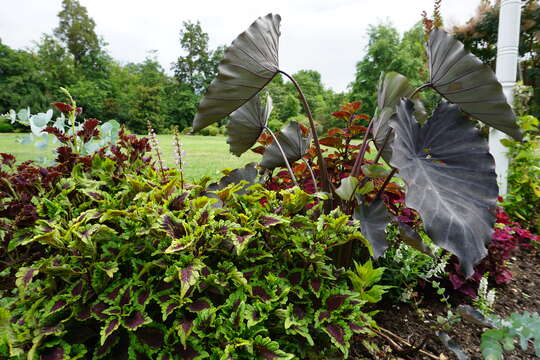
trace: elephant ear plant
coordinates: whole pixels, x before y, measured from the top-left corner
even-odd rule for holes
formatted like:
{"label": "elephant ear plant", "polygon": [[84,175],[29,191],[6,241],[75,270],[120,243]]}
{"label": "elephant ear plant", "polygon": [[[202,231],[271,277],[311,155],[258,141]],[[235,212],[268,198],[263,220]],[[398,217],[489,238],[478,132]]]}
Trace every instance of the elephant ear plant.
{"label": "elephant ear plant", "polygon": [[[254,145],[260,135],[267,130],[274,140],[264,151],[261,167],[272,170],[276,167],[286,166],[295,185],[297,185],[290,164],[304,157],[312,138],[318,162],[316,166],[320,188],[327,196],[325,211],[340,207],[360,222],[361,232],[371,244],[375,257],[380,256],[389,245],[386,241],[386,225],[398,221],[395,213],[386,202],[384,190],[394,176],[400,176],[405,182],[405,205],[417,211],[421,218],[426,232],[436,245],[449,251],[457,256],[467,277],[473,274],[473,267],[487,254],[486,247],[491,237],[498,191],[493,157],[489,153],[488,144],[475,127],[474,118],[519,140],[521,135],[513,113],[492,70],[473,55],[466,51],[461,43],[441,29],[429,29],[427,51],[429,82],[414,90],[404,75],[393,72],[381,74],[378,92],[378,107],[366,130],[352,170],[343,173],[338,184],[333,184],[329,178],[309,107],[297,82],[289,75],[279,68],[278,53],[280,16],[271,14],[258,19],[231,44],[219,66],[219,73],[201,102],[194,123],[194,131],[199,130],[230,115],[228,142],[234,154],[239,155]],[[295,86],[309,120],[310,135],[303,134],[299,125],[291,121],[276,137],[266,126],[271,109],[271,99],[266,99],[266,107],[262,106],[258,94],[278,73],[286,75]],[[428,120],[419,97],[419,91],[432,89],[444,98]],[[339,252],[340,264],[350,263],[350,246]],[[374,161],[364,159],[372,141],[375,145],[377,154]],[[374,191],[367,193],[358,191],[368,182],[374,183]],[[372,171],[380,167],[381,158],[390,166],[390,171]],[[409,228],[409,237],[419,239],[414,229]],[[349,261],[343,261],[343,257],[349,257]]]}

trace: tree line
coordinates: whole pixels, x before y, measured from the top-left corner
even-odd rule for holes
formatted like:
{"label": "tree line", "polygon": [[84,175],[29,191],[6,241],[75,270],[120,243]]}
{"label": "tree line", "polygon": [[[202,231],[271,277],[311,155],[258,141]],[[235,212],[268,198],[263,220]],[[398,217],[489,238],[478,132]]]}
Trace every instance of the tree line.
{"label": "tree line", "polygon": [[[158,63],[156,52],[149,52],[145,60],[139,63],[122,64],[111,57],[106,50],[106,41],[96,34],[94,21],[78,0],[62,0],[62,10],[58,14],[58,26],[49,34],[43,34],[30,50],[13,49],[0,41],[0,114],[15,109],[30,107],[33,113],[48,110],[52,102],[64,99],[59,87],[67,88],[83,109],[86,118],[92,117],[104,121],[114,119],[137,133],[145,133],[147,120],[151,121],[157,132],[168,132],[174,127],[184,130],[191,126],[200,98],[216,74],[218,62],[222,59],[226,46],[209,49],[209,37],[199,22],[184,21],[179,32],[179,41],[183,52],[171,66],[170,74]],[[355,77],[346,92],[336,92],[324,86],[319,72],[315,70],[301,70],[293,75],[301,86],[321,131],[344,124],[328,115],[342,104],[351,101],[363,101],[363,112],[372,115],[376,106],[376,90],[381,72],[396,71],[408,77],[415,86],[427,81],[427,72],[423,65],[425,35],[420,20],[414,27],[402,35],[391,23],[386,22],[368,26],[368,42],[363,58],[357,63]],[[275,106],[268,125],[275,130],[292,118],[300,122],[306,121],[300,101],[292,83],[277,75],[268,87]],[[483,36],[487,39],[493,32],[480,32],[484,28],[494,29],[497,25],[498,5],[486,5],[484,1],[479,13],[462,28],[454,28],[456,34],[469,46],[471,51],[494,59],[493,50],[486,55]],[[532,64],[526,71],[529,81],[537,84],[538,42],[530,41],[538,32],[538,22],[526,29],[527,36],[523,36],[522,53],[529,51],[528,59],[533,59]],[[529,24],[539,16],[537,5],[524,12],[524,23]],[[11,125],[0,122],[0,131],[10,131]],[[223,129],[209,128],[210,133],[219,133]],[[429,104],[435,99],[424,99]]]}

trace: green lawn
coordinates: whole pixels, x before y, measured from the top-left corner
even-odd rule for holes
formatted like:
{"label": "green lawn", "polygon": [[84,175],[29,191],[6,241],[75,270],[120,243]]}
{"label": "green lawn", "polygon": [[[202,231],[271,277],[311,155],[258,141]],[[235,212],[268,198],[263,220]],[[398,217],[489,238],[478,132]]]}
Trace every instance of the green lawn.
{"label": "green lawn", "polygon": [[[196,179],[206,175],[217,177],[220,169],[241,167],[247,163],[260,160],[261,156],[249,151],[239,158],[231,154],[226,143],[226,137],[220,136],[215,137],[195,136],[184,135],[181,138],[186,154],[186,159],[185,176],[189,179]],[[12,134],[2,133],[0,136],[0,152],[14,154],[19,162],[27,160],[35,160],[43,156],[54,158],[52,149],[48,149],[43,152],[38,150],[32,145],[21,145],[14,140],[22,134]],[[158,135],[161,148],[164,155],[167,166],[175,166],[174,162],[173,139],[172,135]]]}

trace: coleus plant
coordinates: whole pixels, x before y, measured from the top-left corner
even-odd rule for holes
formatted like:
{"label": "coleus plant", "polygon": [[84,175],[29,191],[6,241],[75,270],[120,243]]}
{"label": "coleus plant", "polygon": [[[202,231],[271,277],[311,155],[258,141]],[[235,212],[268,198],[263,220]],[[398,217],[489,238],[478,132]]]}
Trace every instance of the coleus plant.
{"label": "coleus plant", "polygon": [[[193,125],[195,132],[236,111],[248,116],[257,116],[261,111],[242,110],[243,106],[251,107],[257,103],[256,96],[278,73],[289,78],[296,87],[308,118],[317,160],[319,188],[327,194],[325,212],[339,206],[344,208],[359,207],[358,214],[365,214],[361,222],[362,232],[380,255],[386,246],[384,236],[386,225],[394,219],[378,199],[393,176],[400,176],[406,184],[405,205],[415,210],[421,217],[425,230],[435,244],[453,253],[458,257],[467,277],[473,275],[473,266],[486,255],[493,228],[498,190],[493,158],[489,153],[487,141],[477,132],[471,117],[521,140],[521,134],[513,113],[492,70],[464,48],[463,44],[431,23],[426,45],[429,74],[429,82],[413,90],[404,76],[394,73],[382,74],[378,92],[378,109],[369,124],[349,176],[343,178],[338,189],[332,188],[326,164],[309,107],[297,82],[279,67],[280,15],[269,14],[258,19],[243,33],[239,35],[225,52],[224,57],[218,68],[218,75],[201,101]],[[392,170],[379,188],[375,196],[359,194],[355,191],[365,185],[366,169],[362,169],[370,141],[375,142],[378,152],[376,159],[384,158]],[[232,116],[229,128],[229,142],[235,154],[255,143],[264,128],[259,121],[242,121],[242,126],[238,125],[238,119]],[[275,148],[286,143],[302,148],[306,141],[301,132],[287,130],[295,124],[289,124],[282,143],[278,137],[264,153],[262,166],[269,163],[264,161],[267,150],[275,157],[278,153]],[[432,89],[444,98],[429,119],[425,120],[424,109],[417,97],[419,91]],[[293,178],[288,162],[299,160],[297,151],[279,151]],[[250,132],[249,141],[241,134]]]}
{"label": "coleus plant", "polygon": [[[34,199],[38,219],[22,239],[11,239],[11,253],[33,247],[40,255],[22,259],[0,274],[1,284],[11,283],[9,288],[0,292],[0,349],[11,358],[74,359],[78,358],[229,359],[322,359],[347,357],[350,341],[354,333],[368,333],[372,320],[361,308],[367,301],[376,302],[380,290],[373,275],[364,278],[363,294],[350,289],[348,273],[334,265],[329,255],[334,248],[359,237],[357,226],[339,208],[321,217],[321,203],[306,211],[306,206],[314,198],[297,187],[278,192],[269,190],[260,185],[238,184],[239,177],[253,177],[254,166],[231,172],[211,187],[215,197],[206,196],[208,179],[185,188],[176,169],[167,170],[164,177],[142,156],[149,150],[148,143],[122,134],[120,146],[109,153],[101,152],[73,166],[71,177],[60,179]],[[121,145],[124,141],[134,145],[128,148]]]}

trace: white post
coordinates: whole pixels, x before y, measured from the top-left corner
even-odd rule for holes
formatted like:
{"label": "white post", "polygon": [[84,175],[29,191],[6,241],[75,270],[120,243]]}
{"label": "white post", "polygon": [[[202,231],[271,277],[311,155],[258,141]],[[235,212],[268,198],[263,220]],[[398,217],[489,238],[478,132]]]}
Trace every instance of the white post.
{"label": "white post", "polygon": [[[499,81],[502,84],[503,90],[509,104],[513,105],[513,90],[516,80],[518,53],[519,36],[521,15],[521,0],[502,0],[500,6],[497,49],[496,70],[496,74]],[[507,150],[499,141],[507,136],[495,129],[491,129],[489,139],[489,144],[490,150],[495,159],[500,195],[504,197],[507,192],[507,175],[509,160],[506,154]]]}

